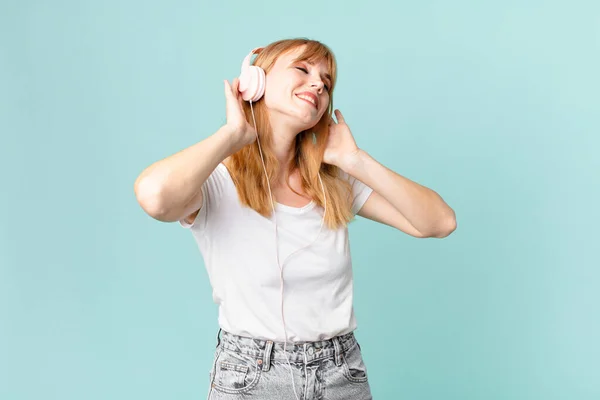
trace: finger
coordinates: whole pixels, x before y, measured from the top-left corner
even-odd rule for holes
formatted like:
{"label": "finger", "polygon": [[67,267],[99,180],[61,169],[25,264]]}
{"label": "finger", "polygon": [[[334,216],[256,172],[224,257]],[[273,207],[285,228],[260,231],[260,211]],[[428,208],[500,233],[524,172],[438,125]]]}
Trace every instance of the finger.
{"label": "finger", "polygon": [[225,92],[225,94],[226,98],[230,98],[233,94],[233,92],[230,84],[228,80],[224,80]]}
{"label": "finger", "polygon": [[236,81],[235,78],[232,84],[231,84],[226,79],[226,97],[232,101],[238,101],[238,103],[241,99],[241,96],[237,90],[236,89]]}
{"label": "finger", "polygon": [[336,117],[338,121],[338,123],[345,123],[345,120],[340,110],[338,109],[336,109],[335,112]]}

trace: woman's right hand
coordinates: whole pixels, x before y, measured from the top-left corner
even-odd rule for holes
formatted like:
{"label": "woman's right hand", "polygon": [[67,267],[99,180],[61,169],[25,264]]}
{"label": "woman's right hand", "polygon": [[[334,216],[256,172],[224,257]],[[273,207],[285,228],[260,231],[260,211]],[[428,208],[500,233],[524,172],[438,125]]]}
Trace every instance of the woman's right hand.
{"label": "woman's right hand", "polygon": [[227,126],[235,141],[239,141],[240,147],[253,143],[256,139],[256,131],[253,126],[246,120],[242,105],[243,101],[241,94],[238,90],[239,84],[239,79],[235,78],[231,86],[227,80],[224,81],[225,85],[226,109]]}

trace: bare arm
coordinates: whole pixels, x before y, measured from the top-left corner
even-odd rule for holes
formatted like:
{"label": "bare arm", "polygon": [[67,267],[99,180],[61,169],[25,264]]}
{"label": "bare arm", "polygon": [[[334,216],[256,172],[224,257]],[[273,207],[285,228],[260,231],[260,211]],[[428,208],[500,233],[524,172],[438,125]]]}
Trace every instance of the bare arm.
{"label": "bare arm", "polygon": [[201,187],[220,162],[237,150],[232,133],[225,124],[217,132],[205,139],[181,151],[154,163],[145,169],[137,178],[134,185],[135,194],[139,204],[147,214],[160,221],[171,222],[179,220],[199,209],[202,202],[202,194]]}
{"label": "bare arm", "polygon": [[332,118],[329,123],[329,136],[324,155],[324,162],[335,165],[350,175],[372,188],[374,192],[369,197],[357,214],[369,219],[392,226],[406,233],[419,238],[430,237],[442,238],[447,236],[455,230],[457,226],[455,212],[436,192],[396,173],[378,162],[363,150],[359,149],[350,130],[340,110],[335,110],[336,121]]}
{"label": "bare arm", "polygon": [[225,80],[225,88],[227,123],[209,137],[185,149],[154,163],[148,167],[139,175],[134,184],[134,190],[137,201],[147,214],[160,221],[167,222],[172,222],[180,220],[195,212],[201,207],[202,201],[201,187],[220,162],[246,145],[253,143],[256,138],[256,133],[246,120],[242,110],[242,99],[237,89],[240,82],[235,78],[232,86]]}
{"label": "bare arm", "polygon": [[348,173],[372,188],[378,195],[372,194],[358,214],[367,218],[393,226],[415,237],[430,237],[443,238],[452,233],[456,228],[456,217],[452,208],[434,191],[394,172],[378,162],[362,150],[358,150],[346,168]]}

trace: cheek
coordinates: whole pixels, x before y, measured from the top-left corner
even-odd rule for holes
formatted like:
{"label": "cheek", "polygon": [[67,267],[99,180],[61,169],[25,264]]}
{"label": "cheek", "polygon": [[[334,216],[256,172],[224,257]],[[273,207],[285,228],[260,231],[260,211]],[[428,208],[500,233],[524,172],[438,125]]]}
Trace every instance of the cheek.
{"label": "cheek", "polygon": [[329,96],[325,96],[319,100],[320,104],[319,104],[321,109],[320,112],[321,116],[324,112],[325,113],[329,106]]}
{"label": "cheek", "polygon": [[280,82],[277,81],[277,79],[271,79],[266,82],[264,98],[267,105],[271,105],[275,103],[280,102],[284,95],[283,87]]}
{"label": "cheek", "polygon": [[275,105],[280,102],[279,101],[277,97],[277,93],[273,90],[267,85],[265,90],[264,99],[265,105],[270,108],[274,105]]}

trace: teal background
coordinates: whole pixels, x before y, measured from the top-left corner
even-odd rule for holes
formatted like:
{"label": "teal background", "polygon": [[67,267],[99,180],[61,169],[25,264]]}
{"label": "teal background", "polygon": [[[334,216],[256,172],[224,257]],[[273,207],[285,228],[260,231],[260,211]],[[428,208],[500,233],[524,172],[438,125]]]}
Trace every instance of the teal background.
{"label": "teal background", "polygon": [[223,79],[234,79],[248,50],[278,39],[301,36],[319,39],[333,48],[340,66],[334,105],[343,111],[359,145],[387,167],[438,192],[457,213],[458,229],[446,239],[417,239],[361,218],[350,226],[354,257],[357,336],[362,346],[375,399],[591,400],[600,398],[600,258],[595,247],[599,239],[600,171],[600,4],[596,1],[304,1],[300,2],[260,1],[1,1],[0,6],[0,185],[0,400],[205,399],[217,328],[217,314],[204,266],[191,234],[176,224],[159,223],[142,212],[133,195],[133,181],[146,166],[206,138],[224,122]]}

